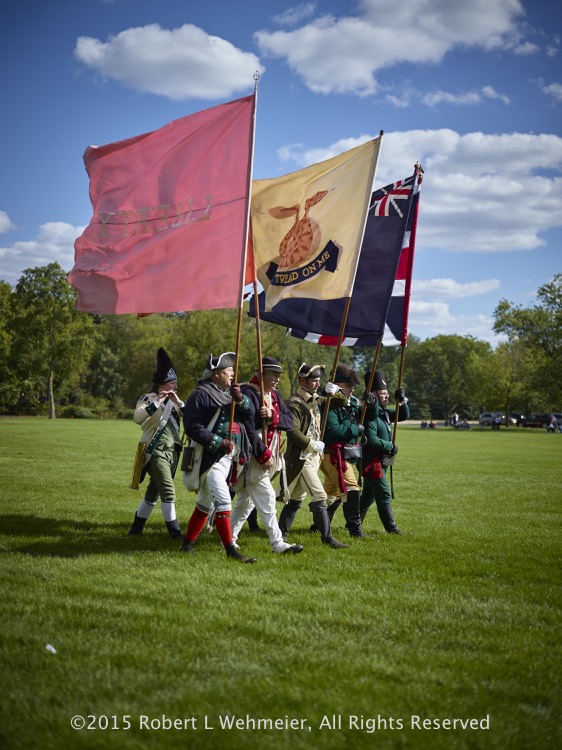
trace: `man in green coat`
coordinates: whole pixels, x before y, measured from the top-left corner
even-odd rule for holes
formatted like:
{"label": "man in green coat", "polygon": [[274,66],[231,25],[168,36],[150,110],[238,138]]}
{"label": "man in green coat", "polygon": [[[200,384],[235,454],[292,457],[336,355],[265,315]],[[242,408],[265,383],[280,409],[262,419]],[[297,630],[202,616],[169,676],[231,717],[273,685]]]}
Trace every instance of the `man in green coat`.
{"label": "man in green coat", "polygon": [[360,489],[354,467],[360,459],[362,452],[359,443],[365,428],[359,422],[362,404],[353,394],[354,389],[360,382],[354,370],[347,365],[341,364],[336,369],[334,381],[343,397],[341,404],[338,408],[333,408],[328,412],[324,434],[325,450],[321,465],[321,469],[325,477],[323,485],[328,497],[328,513],[330,520],[341,503],[349,536],[361,538],[365,536],[361,527],[360,506]]}
{"label": "man in green coat", "polygon": [[169,356],[163,348],[157,350],[157,368],[152,380],[150,391],[139,398],[134,414],[134,421],[143,428],[141,441],[146,447],[140,481],[148,474],[150,478],[144,497],[137,509],[134,520],[129,531],[129,536],[142,536],[145,523],[160,498],[162,514],[169,534],[174,540],[182,534],[176,515],[175,501],[176,497],[174,478],[181,450],[180,427],[184,404],[177,394],[177,375]]}
{"label": "man in green coat", "polygon": [[[389,395],[384,373],[378,369],[375,373],[367,411],[365,417],[365,427],[362,469],[363,485],[360,502],[361,518],[364,519],[371,505],[376,502],[379,517],[387,533],[402,534],[396,524],[391,506],[391,492],[386,476],[387,468],[393,464],[398,448],[392,439],[393,425],[396,411],[388,409]],[[402,388],[395,390],[395,399],[398,406],[398,420],[402,421],[409,418],[410,412],[407,399]],[[367,387],[370,373],[365,373],[365,383]]]}

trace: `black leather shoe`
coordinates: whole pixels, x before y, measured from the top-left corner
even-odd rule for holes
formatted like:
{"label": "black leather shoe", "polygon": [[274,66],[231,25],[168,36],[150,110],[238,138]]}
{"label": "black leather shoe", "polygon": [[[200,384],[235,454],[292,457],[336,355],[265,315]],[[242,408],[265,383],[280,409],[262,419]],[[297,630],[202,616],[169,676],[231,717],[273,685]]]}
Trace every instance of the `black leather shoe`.
{"label": "black leather shoe", "polygon": [[350,536],[356,538],[365,538],[366,536],[362,529],[360,528],[351,531],[351,529],[349,532]]}
{"label": "black leather shoe", "polygon": [[323,540],[323,543],[328,545],[329,546],[334,549],[346,548],[350,545],[343,543],[332,537],[330,537],[325,540]]}
{"label": "black leather shoe", "polygon": [[226,549],[226,553],[228,557],[238,561],[242,563],[253,563],[257,562],[257,558],[253,557],[248,557],[239,552],[232,542]]}
{"label": "black leather shoe", "polygon": [[194,552],[194,547],[193,543],[184,538],[182,544],[181,550],[186,553],[193,554]]}

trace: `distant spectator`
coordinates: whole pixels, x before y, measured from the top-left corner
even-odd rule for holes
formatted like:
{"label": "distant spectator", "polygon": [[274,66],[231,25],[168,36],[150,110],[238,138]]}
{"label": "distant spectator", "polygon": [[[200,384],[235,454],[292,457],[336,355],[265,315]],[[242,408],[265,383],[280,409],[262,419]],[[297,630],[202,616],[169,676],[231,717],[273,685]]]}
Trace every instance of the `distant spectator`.
{"label": "distant spectator", "polygon": [[493,419],[492,428],[492,430],[495,430],[500,431],[501,419],[500,415],[496,414]]}
{"label": "distant spectator", "polygon": [[460,429],[469,430],[471,429],[471,427],[466,418],[460,423],[459,427]]}
{"label": "distant spectator", "polygon": [[431,419],[429,426],[430,429],[435,429],[436,427],[435,423]]}

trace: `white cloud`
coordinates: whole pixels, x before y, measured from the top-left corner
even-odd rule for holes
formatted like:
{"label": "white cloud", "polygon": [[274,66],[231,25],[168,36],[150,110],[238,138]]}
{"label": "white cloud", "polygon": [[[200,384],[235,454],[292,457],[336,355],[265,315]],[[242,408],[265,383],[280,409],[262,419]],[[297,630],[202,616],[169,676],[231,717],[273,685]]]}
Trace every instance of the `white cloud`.
{"label": "white cloud", "polygon": [[550,96],[557,102],[562,102],[562,84],[556,82],[542,87],[542,91],[549,96]]}
{"label": "white cloud", "polygon": [[510,104],[510,98],[506,95],[499,93],[490,85],[486,85],[477,90],[453,93],[440,90],[429,92],[424,94],[406,83],[401,93],[387,94],[384,99],[391,104],[399,108],[404,108],[414,105],[419,102],[427,106],[431,107],[443,104],[449,104],[455,106],[472,106],[482,104],[485,99],[498,100],[507,105]]}
{"label": "white cloud", "polygon": [[450,310],[449,305],[443,302],[432,302],[416,301],[413,294],[410,304],[409,325],[409,331],[413,334],[422,339],[439,335],[456,334],[461,336],[470,335],[476,338],[488,341],[492,344],[496,344],[503,338],[493,333],[493,319],[488,316],[479,314],[470,316],[462,315],[453,315]]}
{"label": "white cloud", "polygon": [[515,47],[514,54],[520,56],[528,56],[536,54],[540,52],[540,48],[537,44],[533,43],[527,41]]}
{"label": "white cloud", "polygon": [[481,88],[481,93],[483,97],[494,100],[498,100],[502,101],[506,105],[510,103],[510,98],[506,95],[496,92],[492,86],[487,85]]}
{"label": "white cloud", "polygon": [[274,15],[272,20],[277,24],[284,26],[291,26],[301,22],[310,17],[314,12],[316,8],[316,2],[308,2],[289,8],[280,14]]}
{"label": "white cloud", "polygon": [[11,221],[6,211],[0,210],[0,234],[5,234],[17,228]]}
{"label": "white cloud", "polygon": [[480,93],[476,91],[466,92],[461,94],[457,94],[443,91],[436,91],[422,96],[422,102],[430,107],[438,105],[443,103],[457,105],[475,105],[481,103],[482,99]]}
{"label": "white cloud", "polygon": [[213,99],[231,97],[234,93],[252,89],[254,85],[253,75],[257,71],[261,73],[264,69],[256,55],[241,50],[222,38],[210,35],[195,26],[188,24],[172,30],[163,29],[157,23],[142,27],[130,28],[114,36],[104,43],[92,37],[78,37],[74,53],[77,59],[105,78],[112,79],[134,89],[168,97],[174,100],[182,100],[190,98]]}
{"label": "white cloud", "polygon": [[385,100],[394,106],[398,108],[406,108],[411,106],[412,100],[411,92],[405,91],[400,96],[389,94],[385,96]]}
{"label": "white cloud", "polygon": [[[490,135],[478,132],[463,135],[451,130],[443,129],[428,131],[418,130],[385,134],[375,184],[379,187],[412,174],[415,163],[420,161],[425,170],[421,196],[417,245],[453,251],[478,252],[505,252],[531,250],[545,245],[539,233],[562,225],[562,138],[555,135],[510,134]],[[299,167],[318,162],[359,145],[374,136],[364,134],[356,138],[343,139],[325,148],[306,148],[298,144],[286,145],[277,152],[281,160],[296,162]]]}
{"label": "white cloud", "polygon": [[422,98],[423,103],[429,106],[434,106],[443,103],[459,105],[474,105],[481,102],[481,98],[479,93],[474,91],[461,94],[454,94],[449,92],[437,91],[430,94],[426,94]]}
{"label": "white cloud", "polygon": [[18,241],[10,245],[0,248],[0,258],[2,262],[2,278],[15,285],[25,269],[47,265],[56,261],[66,271],[70,271],[74,263],[74,241],[84,231],[85,227],[76,227],[64,222],[49,222],[40,226],[36,239],[28,241]]}
{"label": "white cloud", "polygon": [[478,47],[487,51],[516,49],[524,46],[517,24],[524,11],[520,0],[465,0],[455,3],[438,0],[422,0],[395,4],[389,13],[387,0],[360,0],[357,15],[339,17],[324,15],[297,29],[290,31],[257,31],[255,37],[263,56],[283,59],[301,77],[308,88],[317,93],[354,93],[360,96],[369,96],[379,89],[376,72],[400,63],[433,64],[441,62],[447,53],[459,47]]}
{"label": "white cloud", "polygon": [[413,278],[412,294],[415,298],[428,297],[434,300],[453,299],[462,299],[488,293],[488,292],[495,291],[500,288],[501,284],[498,279],[491,279],[473,282],[461,283],[449,278],[441,278],[425,280]]}

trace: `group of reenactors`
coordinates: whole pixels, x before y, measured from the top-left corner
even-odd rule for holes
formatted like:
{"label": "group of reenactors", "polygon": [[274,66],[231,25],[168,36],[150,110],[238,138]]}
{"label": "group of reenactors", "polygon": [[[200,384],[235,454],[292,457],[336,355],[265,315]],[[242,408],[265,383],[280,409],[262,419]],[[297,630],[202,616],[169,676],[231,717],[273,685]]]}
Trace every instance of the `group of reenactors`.
{"label": "group of reenactors", "polygon": [[[312,530],[317,531],[322,543],[336,550],[349,546],[332,535],[332,520],[337,508],[341,506],[350,537],[365,537],[361,524],[374,502],[386,533],[401,534],[393,515],[387,469],[392,465],[398,449],[393,439],[393,421],[409,419],[409,406],[402,387],[395,391],[396,410],[388,409],[389,395],[383,371],[364,374],[365,386],[361,399],[353,394],[360,382],[357,373],[348,365],[337,366],[333,381],[320,388],[325,366],[303,363],[298,370],[299,389],[285,402],[277,389],[282,369],[276,357],[265,357],[249,383],[233,383],[236,360],[235,352],[209,356],[203,376],[185,403],[177,395],[178,377],[166,350],[160,348],[150,390],[138,400],[133,420],[141,426],[143,452],[140,482],[148,475],[148,483],[128,535],[142,535],[146,521],[160,498],[163,517],[171,538],[182,539],[181,550],[191,555],[198,536],[208,526],[214,527],[229,558],[245,563],[255,563],[257,558],[244,555],[238,545],[239,534],[253,511],[257,513],[267,534],[272,551],[277,554],[295,554],[303,551],[303,545],[289,542],[290,530],[298,512],[306,498],[312,515]],[[174,477],[179,464],[186,489],[197,492],[196,504],[184,533],[176,517]],[[283,500],[282,510],[277,518],[276,503]],[[189,444],[182,446],[181,425]]]}

